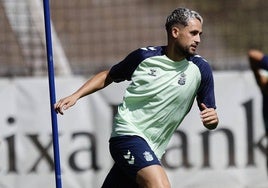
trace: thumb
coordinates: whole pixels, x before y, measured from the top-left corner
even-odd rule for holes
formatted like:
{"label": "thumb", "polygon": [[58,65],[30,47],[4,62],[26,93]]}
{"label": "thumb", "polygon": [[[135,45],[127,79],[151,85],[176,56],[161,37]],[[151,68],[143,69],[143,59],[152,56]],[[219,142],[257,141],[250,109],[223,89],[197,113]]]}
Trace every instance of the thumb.
{"label": "thumb", "polygon": [[200,106],[202,110],[208,109],[207,108],[207,106],[203,103],[201,103]]}

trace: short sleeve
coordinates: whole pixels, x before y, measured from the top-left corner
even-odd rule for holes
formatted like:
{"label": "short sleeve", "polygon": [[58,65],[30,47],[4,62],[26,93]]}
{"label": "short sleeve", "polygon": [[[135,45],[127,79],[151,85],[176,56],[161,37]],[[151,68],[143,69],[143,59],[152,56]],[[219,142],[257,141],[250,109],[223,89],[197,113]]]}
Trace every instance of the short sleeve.
{"label": "short sleeve", "polygon": [[199,68],[201,75],[201,83],[198,90],[197,95],[197,101],[200,111],[201,109],[200,104],[203,103],[209,108],[216,108],[215,96],[214,89],[214,80],[211,67],[210,66],[208,62],[200,56],[197,55],[190,58],[192,62],[196,64]]}
{"label": "short sleeve", "polygon": [[268,70],[268,57],[266,54],[261,61],[260,63],[260,67],[263,69]]}

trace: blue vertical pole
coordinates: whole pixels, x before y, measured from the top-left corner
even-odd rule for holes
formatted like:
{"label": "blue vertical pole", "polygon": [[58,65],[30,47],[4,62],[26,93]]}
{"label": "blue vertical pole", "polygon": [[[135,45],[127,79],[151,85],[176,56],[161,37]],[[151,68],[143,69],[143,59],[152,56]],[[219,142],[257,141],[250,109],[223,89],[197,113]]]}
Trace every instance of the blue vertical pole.
{"label": "blue vertical pole", "polygon": [[54,71],[53,58],[51,32],[50,13],[50,9],[49,0],[43,0],[45,28],[46,40],[47,57],[48,71],[49,87],[50,99],[51,116],[52,124],[52,130],[53,142],[54,160],[55,174],[56,188],[61,188],[62,186],[61,179],[61,175],[60,158],[59,149],[58,132],[57,117],[56,113],[54,109],[54,104],[56,101],[54,77]]}

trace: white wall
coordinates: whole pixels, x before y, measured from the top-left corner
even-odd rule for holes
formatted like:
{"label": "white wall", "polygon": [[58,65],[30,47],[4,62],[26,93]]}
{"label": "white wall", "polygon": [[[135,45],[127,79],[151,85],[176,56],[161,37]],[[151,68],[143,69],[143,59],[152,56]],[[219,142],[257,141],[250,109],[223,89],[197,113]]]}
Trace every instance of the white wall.
{"label": "white wall", "polygon": [[[179,128],[177,134],[173,137],[163,162],[173,187],[180,188],[227,187],[236,188],[249,187],[259,188],[268,186],[266,168],[266,157],[260,148],[266,144],[265,140],[260,141],[264,133],[261,111],[261,97],[252,75],[250,72],[214,72],[216,98],[220,123],[217,129],[209,132],[201,124],[196,103],[190,113]],[[39,188],[55,187],[55,181],[52,162],[53,156],[51,132],[51,125],[48,84],[47,78],[34,79],[30,78],[16,78],[11,80],[7,79],[0,79],[0,142],[0,188]],[[104,178],[112,164],[112,160],[108,151],[108,141],[111,129],[113,113],[113,107],[121,101],[127,83],[121,84],[113,84],[104,90],[82,99],[72,108],[66,112],[64,116],[58,116],[59,135],[62,175],[62,183],[64,188],[85,188],[90,187],[95,188],[100,187]],[[55,78],[57,99],[71,93],[81,86],[85,79],[80,77]],[[183,140],[181,135],[185,136]]]}

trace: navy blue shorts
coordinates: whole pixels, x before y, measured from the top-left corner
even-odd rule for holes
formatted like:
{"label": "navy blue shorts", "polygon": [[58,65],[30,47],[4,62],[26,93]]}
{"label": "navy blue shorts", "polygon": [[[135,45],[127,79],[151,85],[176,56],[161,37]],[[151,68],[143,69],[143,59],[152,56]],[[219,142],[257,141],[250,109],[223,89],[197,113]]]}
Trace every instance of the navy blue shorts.
{"label": "navy blue shorts", "polygon": [[138,171],[143,168],[152,165],[161,165],[160,162],[150,147],[144,139],[138,136],[121,136],[117,137],[110,138],[110,152],[113,159],[116,162],[107,176],[102,188],[111,188],[116,187],[114,188],[126,187],[130,188],[134,187],[138,187],[136,183],[136,176]]}

